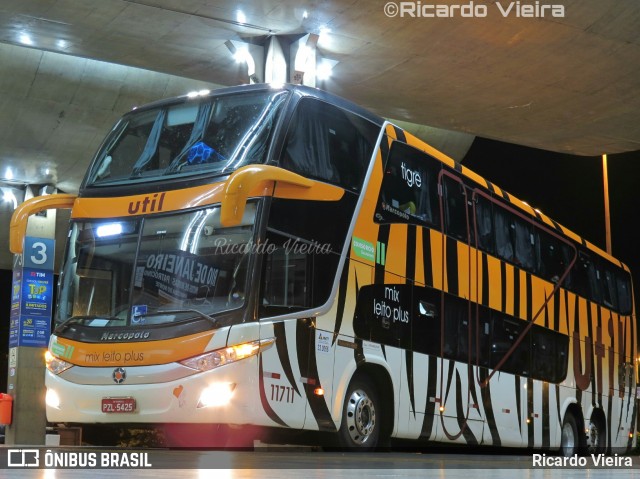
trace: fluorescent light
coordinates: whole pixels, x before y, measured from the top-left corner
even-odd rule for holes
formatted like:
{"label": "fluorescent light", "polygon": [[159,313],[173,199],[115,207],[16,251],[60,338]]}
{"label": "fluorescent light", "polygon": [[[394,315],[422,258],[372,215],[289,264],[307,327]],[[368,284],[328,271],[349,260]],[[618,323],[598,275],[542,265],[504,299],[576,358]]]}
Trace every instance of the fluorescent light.
{"label": "fluorescent light", "polygon": [[30,35],[25,33],[22,33],[19,38],[20,43],[27,45],[33,45],[34,42],[33,41]]}
{"label": "fluorescent light", "polygon": [[237,15],[236,17],[238,22],[242,24],[246,24],[247,22],[247,20],[246,16],[243,11],[239,10],[238,9]]}

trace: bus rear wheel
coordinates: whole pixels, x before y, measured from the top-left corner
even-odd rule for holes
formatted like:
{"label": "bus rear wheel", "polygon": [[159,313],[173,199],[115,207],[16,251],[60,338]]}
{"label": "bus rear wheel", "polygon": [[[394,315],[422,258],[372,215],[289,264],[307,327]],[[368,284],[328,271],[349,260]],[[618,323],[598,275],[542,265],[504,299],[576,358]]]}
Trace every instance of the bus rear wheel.
{"label": "bus rear wheel", "polygon": [[380,417],[381,407],[376,389],[369,379],[365,377],[355,377],[349,386],[345,399],[342,416],[342,422],[339,432],[339,437],[341,446],[350,450],[365,451],[374,449],[378,444],[382,422]]}
{"label": "bus rear wheel", "polygon": [[598,416],[592,415],[589,422],[587,436],[587,452],[591,454],[596,454],[605,453],[606,449],[606,431],[603,419]]}

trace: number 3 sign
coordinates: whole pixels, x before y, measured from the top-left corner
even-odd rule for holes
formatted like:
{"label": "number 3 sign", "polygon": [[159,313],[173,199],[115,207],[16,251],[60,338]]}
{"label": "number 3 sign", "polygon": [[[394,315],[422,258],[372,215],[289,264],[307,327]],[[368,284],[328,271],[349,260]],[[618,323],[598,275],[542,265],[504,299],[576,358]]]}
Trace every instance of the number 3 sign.
{"label": "number 3 sign", "polygon": [[55,244],[53,239],[44,238],[26,237],[25,239],[24,256],[23,263],[24,267],[52,271],[54,266],[54,258],[55,254],[54,245]]}

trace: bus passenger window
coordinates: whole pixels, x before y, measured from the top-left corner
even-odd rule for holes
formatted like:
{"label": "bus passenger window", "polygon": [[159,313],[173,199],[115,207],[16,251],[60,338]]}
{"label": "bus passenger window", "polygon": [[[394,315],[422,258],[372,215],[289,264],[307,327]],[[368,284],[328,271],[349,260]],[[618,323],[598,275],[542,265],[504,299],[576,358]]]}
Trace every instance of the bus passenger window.
{"label": "bus passenger window", "polygon": [[515,219],[513,226],[513,230],[515,234],[515,261],[518,266],[533,272],[536,264],[536,251],[537,245],[536,243],[532,225],[525,221],[520,219]]}
{"label": "bus passenger window", "polygon": [[[524,322],[510,320],[501,315],[495,314],[493,318],[493,335],[491,347],[491,354],[490,367],[495,367],[511,349],[515,343],[522,334],[525,326]],[[528,334],[509,355],[502,367],[502,371],[525,376],[529,374],[531,370],[530,366],[529,341],[529,334]]]}
{"label": "bus passenger window", "polygon": [[602,287],[603,299],[603,303],[606,307],[611,308],[615,310],[619,310],[618,297],[616,287],[616,281],[615,277],[613,273],[610,269],[604,269],[604,271],[600,270],[596,271],[600,276]]}
{"label": "bus passenger window", "polygon": [[464,242],[468,242],[467,211],[467,198],[463,184],[456,180],[445,175],[442,180],[445,202],[445,229],[446,233]]}
{"label": "bus passenger window", "polygon": [[538,326],[533,326],[531,330],[532,344],[531,354],[532,360],[532,377],[546,381],[555,382],[560,382],[565,378],[567,370],[568,358],[568,336]]}
{"label": "bus passenger window", "polygon": [[378,128],[367,120],[322,101],[311,99],[301,99],[289,128],[284,149],[280,163],[282,167],[311,178],[316,178],[355,191],[359,191],[372,155]]}
{"label": "bus passenger window", "polygon": [[433,289],[425,287],[415,286],[413,299],[414,305],[413,319],[411,325],[412,350],[424,354],[437,355],[440,353],[441,327],[441,319],[438,305],[440,304],[439,292]]}
{"label": "bus passenger window", "polygon": [[496,249],[497,255],[501,258],[508,261],[513,261],[514,257],[514,247],[512,239],[512,229],[516,229],[509,214],[504,210],[500,208],[495,208],[494,211],[495,227]]}
{"label": "bus passenger window", "polygon": [[590,301],[601,302],[601,294],[600,287],[596,273],[595,267],[587,254],[580,252],[578,259],[574,266],[572,273],[573,286],[576,293],[590,300]]}
{"label": "bus passenger window", "polygon": [[481,196],[475,196],[475,216],[477,235],[477,246],[486,252],[493,253],[494,249],[494,238],[493,223],[492,202]]}
{"label": "bus passenger window", "polygon": [[[492,336],[490,315],[490,311],[488,308],[480,307],[480,316],[476,323],[475,317],[472,321],[473,328],[475,329],[477,323],[477,329],[478,341],[477,362],[480,366],[484,366],[486,367],[490,365],[491,351],[491,340]],[[475,343],[474,345],[473,344],[475,350]]]}
{"label": "bus passenger window", "polygon": [[632,310],[631,294],[631,290],[629,277],[627,273],[621,271],[617,276],[617,289],[619,305],[619,310],[621,314],[626,315],[630,314]]}
{"label": "bus passenger window", "polygon": [[375,219],[379,223],[408,223],[432,225],[439,225],[439,214],[437,190],[437,176],[439,167],[433,159],[424,153],[403,143],[396,141],[392,145],[384,173]]}
{"label": "bus passenger window", "polygon": [[556,284],[565,272],[568,266],[563,256],[562,246],[559,240],[545,232],[540,232],[538,236],[538,241],[540,245],[540,263],[539,272],[542,277]]}

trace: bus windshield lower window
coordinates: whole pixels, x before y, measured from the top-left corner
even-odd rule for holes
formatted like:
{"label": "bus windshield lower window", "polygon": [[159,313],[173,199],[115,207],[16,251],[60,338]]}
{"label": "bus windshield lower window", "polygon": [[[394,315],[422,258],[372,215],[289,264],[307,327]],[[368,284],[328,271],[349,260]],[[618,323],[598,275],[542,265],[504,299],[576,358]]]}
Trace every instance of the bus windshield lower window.
{"label": "bus windshield lower window", "polygon": [[253,241],[253,227],[256,205],[249,202],[243,224],[230,228],[221,227],[219,219],[220,208],[210,208],[184,213],[107,223],[103,221],[77,222],[73,224],[61,285],[59,319],[79,318],[86,324],[96,326],[146,325],[180,321],[200,316],[208,316],[242,307],[245,303],[247,279]]}

